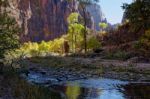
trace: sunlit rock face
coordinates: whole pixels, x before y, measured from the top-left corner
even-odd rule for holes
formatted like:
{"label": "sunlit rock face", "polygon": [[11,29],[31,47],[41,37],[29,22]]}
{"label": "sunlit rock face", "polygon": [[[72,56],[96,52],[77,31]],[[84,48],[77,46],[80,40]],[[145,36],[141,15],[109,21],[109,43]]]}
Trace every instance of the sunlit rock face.
{"label": "sunlit rock face", "polygon": [[[33,42],[39,42],[43,40],[47,41],[59,37],[67,32],[68,26],[67,22],[67,18],[71,12],[76,11],[78,12],[78,2],[77,4],[76,0],[72,0],[72,2],[68,2],[65,0],[10,0],[11,10],[12,14],[16,19],[22,30],[22,33],[20,34],[20,38],[22,42],[32,41]],[[90,15],[91,25],[89,25],[89,27],[94,29],[99,30],[98,27],[98,23],[102,21],[103,20],[102,15],[101,9],[98,7],[94,5],[91,7],[92,6],[87,7],[87,10]]]}

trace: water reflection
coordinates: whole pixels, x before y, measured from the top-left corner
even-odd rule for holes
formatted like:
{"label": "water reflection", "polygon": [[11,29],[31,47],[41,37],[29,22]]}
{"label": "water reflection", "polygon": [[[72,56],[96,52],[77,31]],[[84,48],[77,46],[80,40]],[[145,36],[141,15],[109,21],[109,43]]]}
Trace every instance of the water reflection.
{"label": "water reflection", "polygon": [[99,88],[84,88],[73,86],[67,86],[63,88],[67,89],[66,92],[63,93],[65,94],[67,99],[110,99],[108,98],[113,99],[125,99],[122,93],[121,93],[115,89],[113,90],[103,90]]}
{"label": "water reflection", "polygon": [[[94,82],[93,84],[92,81],[93,80],[87,80],[71,82],[66,83],[62,86],[63,85],[55,86],[54,90],[55,89],[56,89],[60,91],[65,95],[66,99],[150,99],[150,93],[149,95],[150,89],[150,83],[129,83],[116,80],[111,81],[111,80],[108,82],[104,82],[105,80],[107,81],[109,80],[104,79],[102,80],[97,80],[95,83],[98,86],[94,86]],[[99,81],[99,86],[98,84]],[[103,82],[103,85],[102,83]],[[116,83],[117,82],[119,83]]]}
{"label": "water reflection", "polygon": [[81,89],[78,83],[76,83],[75,86],[67,86],[66,89],[66,93],[67,99],[78,99],[79,95],[82,93],[81,90]]}
{"label": "water reflection", "polygon": [[[117,80],[111,79],[106,79],[102,78],[96,79],[78,80],[74,81],[58,82],[49,77],[44,77],[40,75],[38,75],[34,73],[34,75],[32,74],[28,76],[27,80],[30,82],[41,85],[48,84],[48,83],[46,82],[50,80],[52,85],[50,85],[51,88],[59,94],[57,95],[49,95],[53,97],[52,99],[55,99],[54,96],[59,97],[61,94],[61,98],[57,98],[60,99],[150,99],[150,82],[148,83],[144,83],[130,82]],[[51,90],[50,91],[51,93]]]}
{"label": "water reflection", "polygon": [[127,85],[122,85],[122,89],[121,87],[120,92],[124,94],[125,98],[126,99],[150,99],[150,83],[131,83]]}

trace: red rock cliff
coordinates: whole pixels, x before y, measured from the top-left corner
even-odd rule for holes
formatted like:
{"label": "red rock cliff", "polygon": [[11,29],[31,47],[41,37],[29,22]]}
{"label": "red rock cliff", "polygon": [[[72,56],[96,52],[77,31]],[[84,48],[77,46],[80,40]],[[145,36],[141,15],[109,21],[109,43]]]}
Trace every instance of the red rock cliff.
{"label": "red rock cliff", "polygon": [[10,2],[12,6],[15,10],[11,11],[14,12],[13,14],[17,20],[20,25],[22,29],[23,33],[21,33],[21,39],[23,42],[28,41],[35,41],[35,42],[43,40],[48,40],[53,39],[60,36],[65,33],[66,33],[67,29],[67,18],[71,11],[76,9],[75,2],[69,3],[65,0],[12,0],[12,2]]}
{"label": "red rock cliff", "polygon": [[[67,18],[72,11],[78,11],[78,8],[76,0],[72,0],[72,2],[67,2],[67,0],[9,0],[10,2],[12,15],[15,17],[18,23],[22,29],[22,34],[21,32],[20,38],[22,42],[30,41],[37,42],[44,40],[46,41],[59,37],[65,33],[67,32],[67,28],[68,26],[67,22]],[[96,7],[94,4],[92,7],[88,7],[87,9],[89,12],[91,18],[89,18],[89,20],[94,17],[93,22],[91,23],[87,26],[93,28],[99,30],[96,28],[98,25],[94,23],[99,23],[99,21],[103,21],[102,15],[101,13],[101,9]],[[92,25],[92,24],[93,23],[93,26]]]}

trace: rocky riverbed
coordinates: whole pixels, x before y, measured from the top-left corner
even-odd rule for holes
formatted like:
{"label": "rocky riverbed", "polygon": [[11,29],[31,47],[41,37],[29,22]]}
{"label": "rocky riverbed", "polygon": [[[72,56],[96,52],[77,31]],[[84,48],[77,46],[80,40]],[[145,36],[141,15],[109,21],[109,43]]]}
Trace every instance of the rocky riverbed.
{"label": "rocky riverbed", "polygon": [[136,63],[123,61],[113,60],[103,60],[99,58],[83,58],[61,57],[37,57],[35,58],[29,58],[19,62],[21,64],[17,65],[13,65],[18,67],[20,65],[22,68],[18,70],[20,77],[14,76],[12,78],[12,73],[6,76],[0,75],[0,99],[107,99],[111,96],[111,99],[149,99],[150,83],[150,72],[149,68],[150,64],[148,63]]}
{"label": "rocky riverbed", "polygon": [[31,73],[33,73],[31,74],[37,73],[57,79],[59,81],[71,81],[80,79],[95,78],[101,77],[108,78],[118,79],[122,80],[135,81],[144,81],[149,82],[150,80],[150,64],[145,63],[134,63],[122,61],[114,60],[105,60],[99,59],[77,58],[73,58],[69,57],[65,58],[59,57],[48,57],[46,58],[34,58],[25,60],[23,65],[25,65],[28,72],[26,72],[26,76]]}
{"label": "rocky riverbed", "polygon": [[148,82],[140,81],[123,81],[121,80],[104,78],[94,74],[94,76],[92,73],[86,74],[85,72],[81,71],[74,71],[70,69],[58,69],[52,69],[39,71],[34,69],[31,69],[26,76],[24,73],[22,76],[25,79],[30,83],[42,86],[44,86],[50,89],[50,91],[54,91],[60,94],[61,97],[58,99],[109,99],[107,98],[111,97],[111,99],[126,99],[128,98],[133,99],[131,98],[140,99],[148,99],[149,95],[148,93],[150,90],[150,83]]}
{"label": "rocky riverbed", "polygon": [[95,78],[102,78],[100,77],[107,78],[118,79],[122,80],[143,82],[149,82],[149,75],[139,74],[128,72],[116,72],[112,71],[108,72],[108,71],[103,73],[102,70],[91,70],[87,71],[87,69],[83,69],[67,68],[56,68],[58,69],[50,68],[49,69],[45,68],[40,69],[34,68],[30,68],[27,73],[22,73],[24,74],[20,75],[26,78],[30,81],[32,82],[33,79],[34,83],[39,83],[44,84],[55,83],[59,82],[72,81],[84,79]]}

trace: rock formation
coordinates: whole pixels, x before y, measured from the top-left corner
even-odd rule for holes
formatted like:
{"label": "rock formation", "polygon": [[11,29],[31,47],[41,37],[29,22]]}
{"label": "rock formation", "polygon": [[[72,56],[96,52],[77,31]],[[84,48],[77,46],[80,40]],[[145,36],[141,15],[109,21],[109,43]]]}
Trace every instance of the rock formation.
{"label": "rock formation", "polygon": [[[76,0],[72,0],[72,2],[68,2],[65,0],[10,0],[11,10],[12,14],[16,19],[18,23],[22,29],[22,33],[20,35],[21,41],[24,42],[29,41],[38,42],[43,40],[47,41],[53,39],[62,35],[67,32],[67,28],[68,26],[67,22],[67,18],[72,11],[77,11],[78,9],[77,3]],[[99,30],[98,23],[104,20],[103,15],[99,6],[97,5],[90,5],[92,6],[88,6],[87,9],[89,12],[91,17],[91,21],[93,18],[93,20],[94,26],[93,24],[94,29]]]}
{"label": "rock formation", "polygon": [[107,21],[101,9],[100,5],[96,4],[91,4],[93,5],[88,5],[86,8],[89,13],[91,17],[91,19],[93,22],[92,21],[93,24],[91,28],[95,30],[100,30],[99,23],[102,22],[106,22],[107,24]]}

